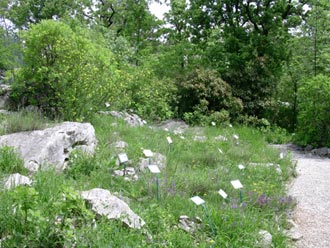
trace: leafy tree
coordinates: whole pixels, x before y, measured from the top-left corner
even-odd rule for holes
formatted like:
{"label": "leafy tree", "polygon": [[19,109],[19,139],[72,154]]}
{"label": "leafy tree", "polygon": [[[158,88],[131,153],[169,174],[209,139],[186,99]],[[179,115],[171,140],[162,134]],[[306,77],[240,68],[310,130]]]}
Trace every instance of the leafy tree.
{"label": "leafy tree", "polygon": [[330,104],[330,78],[323,75],[319,75],[303,83],[303,85],[299,88],[298,93],[299,106],[298,123],[296,139],[297,143],[301,145],[305,145],[310,144],[314,146],[330,146],[330,116],[329,112]]}
{"label": "leafy tree", "polygon": [[21,70],[19,74],[19,78],[15,84],[12,96],[13,100],[18,104],[25,105],[35,105],[42,109],[46,114],[52,117],[59,116],[69,120],[83,120],[96,110],[102,106],[105,101],[114,101],[114,98],[120,89],[120,83],[115,89],[114,85],[119,76],[116,67],[116,63],[111,52],[103,47],[104,43],[100,39],[98,45],[92,43],[85,34],[87,30],[80,30],[79,28],[74,32],[68,25],[56,21],[48,20],[32,26],[30,30],[26,31],[22,36],[25,42],[24,57],[25,66]]}
{"label": "leafy tree", "polygon": [[231,89],[231,86],[221,79],[216,71],[205,69],[197,69],[194,71],[189,73],[179,80],[180,84],[178,84],[178,100],[179,114],[183,116],[187,113],[195,113],[194,116],[199,115],[207,115],[224,110],[229,112],[231,116],[235,116],[242,111],[242,102],[237,98],[233,97]]}
{"label": "leafy tree", "polygon": [[208,65],[219,71],[223,79],[232,86],[234,95],[242,99],[244,104],[244,111],[249,114],[261,116],[266,106],[266,100],[272,96],[277,81],[281,71],[281,63],[287,59],[286,46],[286,41],[288,37],[288,29],[293,26],[297,25],[300,21],[299,17],[302,10],[303,3],[290,1],[254,0],[245,1],[241,0],[237,1],[226,0],[222,1],[216,0],[210,1],[201,0],[197,1],[192,1],[184,17],[188,33],[189,40],[198,46],[200,51],[205,51],[199,55],[205,56],[204,61],[208,62]]}
{"label": "leafy tree", "polygon": [[68,15],[73,16],[78,13],[82,13],[84,9],[79,9],[83,5],[79,5],[79,3],[85,0],[60,0],[56,1],[52,0],[8,0],[6,16],[9,19],[16,25],[16,27],[24,29],[28,28],[30,24],[34,24],[38,23],[42,20],[49,19],[59,19],[63,17]]}
{"label": "leafy tree", "polygon": [[330,5],[328,1],[309,1],[309,7],[304,16],[304,21],[297,29],[291,30],[292,37],[290,38],[287,46],[290,56],[284,67],[284,74],[277,88],[277,93],[276,98],[278,101],[273,104],[274,109],[271,113],[273,119],[276,120],[276,123],[288,129],[293,132],[296,128],[298,111],[298,104],[297,100],[298,96],[298,88],[312,77],[319,74],[329,75],[328,63],[330,58],[329,35],[329,27],[330,23],[328,17],[330,9]]}

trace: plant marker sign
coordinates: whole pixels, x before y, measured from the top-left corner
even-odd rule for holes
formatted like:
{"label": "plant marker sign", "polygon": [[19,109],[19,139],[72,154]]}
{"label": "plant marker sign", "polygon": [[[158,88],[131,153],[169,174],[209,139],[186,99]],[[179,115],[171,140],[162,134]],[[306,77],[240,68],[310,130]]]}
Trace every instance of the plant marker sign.
{"label": "plant marker sign", "polygon": [[122,154],[118,154],[118,157],[120,164],[124,164],[128,162],[128,158],[126,153],[120,153]]}
{"label": "plant marker sign", "polygon": [[128,161],[128,158],[126,153],[120,153],[122,154],[118,154],[119,163],[124,165],[124,171],[123,176],[125,176],[126,172],[126,165]]}
{"label": "plant marker sign", "polygon": [[242,164],[239,164],[238,167],[240,170],[244,170],[245,168],[246,167]]}
{"label": "plant marker sign", "polygon": [[172,137],[168,137],[166,138],[168,143],[168,144],[172,144],[173,142],[171,138]]}
{"label": "plant marker sign", "polygon": [[223,152],[219,147],[218,150],[222,155],[223,153]]}
{"label": "plant marker sign", "polygon": [[240,195],[239,194],[240,198],[240,202],[242,202],[242,190],[240,190],[244,187],[243,186],[239,180],[235,180],[231,181],[231,183],[234,188],[235,189],[239,189]]}
{"label": "plant marker sign", "polygon": [[205,202],[203,199],[198,196],[195,196],[189,199],[191,200],[198,206],[204,204]]}
{"label": "plant marker sign", "polygon": [[218,192],[220,196],[221,196],[225,199],[226,199],[228,195],[226,194],[228,193],[224,192],[221,188]]}
{"label": "plant marker sign", "polygon": [[156,165],[149,165],[148,167],[149,171],[153,174],[155,174],[156,180],[156,195],[158,201],[160,199],[159,192],[159,185],[158,174],[161,172],[158,166]]}
{"label": "plant marker sign", "polygon": [[211,229],[213,236],[214,239],[216,235],[214,228],[207,210],[206,205],[204,200],[198,196],[195,196],[189,199],[194,202],[194,204],[198,206],[201,205],[203,209],[204,214],[207,219],[209,225]]}
{"label": "plant marker sign", "polygon": [[234,134],[233,137],[236,141],[237,140],[239,139],[239,136],[236,134]]}
{"label": "plant marker sign", "polygon": [[143,150],[143,152],[144,156],[148,158],[153,157],[153,152],[150,150],[147,149]]}
{"label": "plant marker sign", "polygon": [[153,152],[150,150],[146,149],[142,151],[144,152],[143,153],[145,157],[149,158],[149,166],[151,163],[151,157],[153,157]]}
{"label": "plant marker sign", "polygon": [[216,126],[216,123],[215,122],[211,122],[212,127],[213,126]]}
{"label": "plant marker sign", "polygon": [[160,172],[160,170],[158,166],[156,165],[149,165],[148,168],[151,173],[155,174],[159,174]]}
{"label": "plant marker sign", "polygon": [[243,186],[239,180],[232,180],[231,183],[234,188],[235,189],[239,189],[243,188]]}

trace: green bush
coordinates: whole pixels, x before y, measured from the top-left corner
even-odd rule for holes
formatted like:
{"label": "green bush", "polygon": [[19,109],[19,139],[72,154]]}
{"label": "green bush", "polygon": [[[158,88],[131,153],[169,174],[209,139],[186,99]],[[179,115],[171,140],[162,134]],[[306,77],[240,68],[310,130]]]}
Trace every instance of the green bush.
{"label": "green bush", "polygon": [[322,75],[319,75],[307,81],[299,88],[298,93],[299,108],[298,117],[298,123],[296,135],[296,142],[301,145],[305,145],[309,144],[315,146],[330,146],[330,78]]}
{"label": "green bush", "polygon": [[174,83],[169,80],[164,79],[160,80],[147,68],[140,67],[138,68],[133,68],[130,72],[128,76],[127,92],[129,99],[129,103],[125,106],[134,109],[137,113],[145,118],[152,120],[161,120],[168,119],[172,117],[174,113],[172,109],[171,104],[174,100],[176,89]]}
{"label": "green bush", "polygon": [[102,47],[102,41],[93,43],[88,36],[88,31],[79,27],[75,27],[75,30],[61,22],[50,20],[46,20],[38,24],[32,25],[30,29],[21,35],[25,42],[24,55],[24,60],[25,66],[20,70],[13,88],[12,99],[17,105],[33,105],[38,107],[49,116],[53,117],[58,116],[68,120],[77,120],[81,121],[87,118],[107,101],[112,102],[117,90],[119,90],[119,86],[114,83],[118,78],[115,59],[110,50]]}
{"label": "green bush", "polygon": [[[231,86],[221,79],[217,72],[213,70],[201,69],[197,69],[182,78],[178,79],[177,85],[178,87],[179,115],[184,117],[186,119],[193,119],[193,122],[198,122],[198,119],[204,119],[199,116],[208,116],[215,112],[228,111],[231,118],[232,117],[236,117],[243,109],[241,100],[232,96]],[[215,115],[211,118],[214,119]],[[223,117],[219,118],[223,120]]]}

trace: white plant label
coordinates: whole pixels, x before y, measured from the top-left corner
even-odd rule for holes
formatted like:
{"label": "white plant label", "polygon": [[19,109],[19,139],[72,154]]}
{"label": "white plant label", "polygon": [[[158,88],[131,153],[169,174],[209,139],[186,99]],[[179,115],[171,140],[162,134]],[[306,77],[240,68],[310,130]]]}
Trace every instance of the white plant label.
{"label": "white plant label", "polygon": [[179,136],[181,137],[179,138],[184,140],[186,138],[183,136]]}
{"label": "white plant label", "polygon": [[244,187],[243,186],[239,180],[235,180],[231,181],[232,186],[236,189],[240,189]]}
{"label": "white plant label", "polygon": [[158,166],[156,165],[149,165],[148,168],[151,173],[155,174],[159,174],[160,172],[160,170]]}
{"label": "white plant label", "polygon": [[109,102],[105,102],[106,109],[107,108],[111,107],[110,106],[110,103]]}
{"label": "white plant label", "polygon": [[216,126],[216,123],[215,122],[211,122],[212,127],[213,126]]}
{"label": "white plant label", "polygon": [[227,196],[226,192],[224,192],[221,188],[218,192],[220,195],[221,196],[225,199],[227,198]]}
{"label": "white plant label", "polygon": [[239,164],[238,167],[240,170],[244,170],[245,168],[245,166],[241,164]]}
{"label": "white plant label", "polygon": [[168,137],[166,138],[168,143],[171,144],[174,142],[172,141],[171,137]]}
{"label": "white plant label", "polygon": [[142,151],[144,152],[142,153],[146,156],[144,157],[152,157],[153,156],[153,152],[150,150],[146,149]]}
{"label": "white plant label", "polygon": [[284,153],[282,151],[280,154],[280,159],[283,159],[284,157]]}
{"label": "white plant label", "polygon": [[120,164],[128,162],[128,158],[126,153],[120,153],[122,154],[118,154],[118,157]]}
{"label": "white plant label", "polygon": [[218,150],[222,155],[223,153],[223,152],[219,147]]}
{"label": "white plant label", "polygon": [[198,206],[205,203],[205,201],[201,198],[199,196],[195,196],[191,198],[190,199]]}
{"label": "white plant label", "polygon": [[239,139],[239,136],[236,134],[235,135],[234,133],[233,138],[237,140]]}

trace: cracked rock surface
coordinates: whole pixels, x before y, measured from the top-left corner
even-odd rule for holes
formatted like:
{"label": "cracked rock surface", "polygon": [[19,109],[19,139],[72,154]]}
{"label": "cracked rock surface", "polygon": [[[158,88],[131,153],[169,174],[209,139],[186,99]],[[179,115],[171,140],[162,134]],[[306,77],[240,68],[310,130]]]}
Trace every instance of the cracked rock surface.
{"label": "cracked rock surface", "polygon": [[95,135],[95,131],[92,125],[88,123],[66,122],[47,129],[16,133],[0,136],[0,147],[5,146],[10,146],[15,148],[15,149],[24,161],[24,165],[29,171],[34,172],[40,169],[54,167],[58,171],[64,170],[65,166],[70,154],[75,149],[81,149],[88,153],[93,153],[97,143]]}

